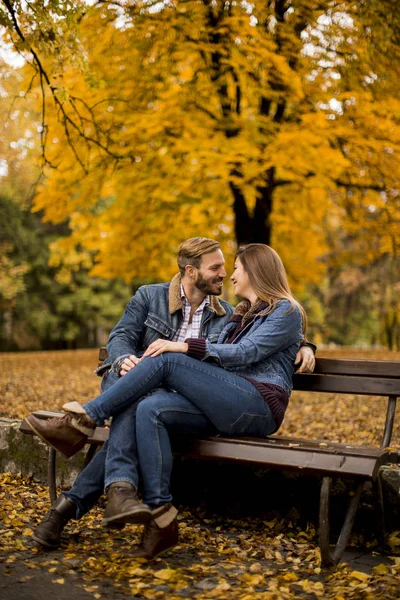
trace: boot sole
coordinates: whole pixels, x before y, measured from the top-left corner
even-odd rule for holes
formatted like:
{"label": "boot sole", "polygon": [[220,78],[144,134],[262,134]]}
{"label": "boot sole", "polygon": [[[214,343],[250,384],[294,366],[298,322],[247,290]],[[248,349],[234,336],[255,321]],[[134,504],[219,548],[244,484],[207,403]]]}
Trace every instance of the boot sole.
{"label": "boot sole", "polygon": [[154,555],[144,555],[140,556],[130,555],[133,559],[138,558],[144,559],[150,562],[164,554],[168,552],[174,548],[179,544],[179,541],[178,541],[174,544]]}
{"label": "boot sole", "polygon": [[77,448],[74,446],[75,449],[68,453],[60,448],[55,446],[52,444],[45,438],[40,433],[29,420],[28,418],[25,418],[24,421],[35,434],[44,442],[49,446],[62,454],[67,458],[69,458],[73,456],[79,452],[84,446],[86,442],[86,441],[81,445]]}
{"label": "boot sole", "polygon": [[60,544],[51,544],[45,541],[33,534],[32,537],[33,540],[37,543],[46,548],[51,549],[55,549],[59,548]]}
{"label": "boot sole", "polygon": [[108,518],[104,518],[102,521],[103,526],[112,528],[117,526],[131,523],[136,524],[144,524],[148,522],[152,519],[152,512],[138,509],[136,512],[121,513]]}

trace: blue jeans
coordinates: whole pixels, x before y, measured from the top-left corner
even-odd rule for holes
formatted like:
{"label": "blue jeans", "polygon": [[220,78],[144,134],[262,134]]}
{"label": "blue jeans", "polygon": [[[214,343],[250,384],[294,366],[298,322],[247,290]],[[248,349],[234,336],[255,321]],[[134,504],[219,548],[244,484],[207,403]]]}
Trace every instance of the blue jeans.
{"label": "blue jeans", "polygon": [[246,435],[264,437],[273,431],[275,426],[274,419],[268,405],[253,384],[242,377],[215,365],[192,358],[180,353],[164,353],[159,356],[145,358],[135,367],[95,399],[84,404],[83,408],[97,425],[102,425],[106,419],[119,413],[159,386],[163,385],[174,390],[186,398],[204,414],[220,433],[231,435]]}
{"label": "blue jeans", "polygon": [[[117,423],[126,410],[132,415],[136,413],[136,436],[131,428],[126,427],[124,434],[115,429],[111,431],[110,440],[115,434],[120,436],[107,451],[106,486],[115,481],[128,481],[137,487],[139,462],[144,493],[144,501],[152,507],[171,501],[170,486],[170,477],[172,466],[172,455],[169,436],[171,432],[196,436],[219,432],[230,435],[245,435],[263,437],[275,431],[275,421],[268,405],[254,386],[244,378],[210,363],[202,362],[178,353],[166,353],[154,358],[146,358],[96,399],[85,404],[84,409],[97,424],[102,424],[105,419],[112,415]],[[156,390],[149,396],[138,402],[144,395],[162,383],[177,391]]]}
{"label": "blue jeans", "polygon": [[[127,481],[137,487],[139,475],[143,488],[143,501],[153,508],[171,501],[170,482],[173,460],[170,438],[170,434],[182,437],[199,437],[203,435],[210,435],[217,432],[206,416],[189,401],[178,393],[168,391],[164,389],[157,389],[151,395],[144,398],[137,404],[120,414],[124,415],[124,421],[128,425],[127,413],[129,414],[131,427],[126,429],[126,437],[120,437],[108,447],[106,462],[106,469],[105,488],[114,482]],[[110,439],[122,432],[111,431]]]}

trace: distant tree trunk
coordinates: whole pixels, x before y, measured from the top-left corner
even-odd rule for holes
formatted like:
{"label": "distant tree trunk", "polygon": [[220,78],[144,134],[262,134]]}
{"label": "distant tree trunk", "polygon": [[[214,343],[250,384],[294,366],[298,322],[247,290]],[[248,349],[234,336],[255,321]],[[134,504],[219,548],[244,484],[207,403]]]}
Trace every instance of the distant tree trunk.
{"label": "distant tree trunk", "polygon": [[398,349],[399,325],[396,312],[391,312],[387,315],[386,315],[384,327],[385,331],[386,343],[387,346],[390,351],[394,351]]}
{"label": "distant tree trunk", "polygon": [[3,325],[4,339],[9,343],[12,339],[13,319],[13,315],[12,310],[8,309],[3,311]]}
{"label": "distant tree trunk", "polygon": [[245,198],[240,188],[231,182],[230,186],[233,196],[233,208],[235,220],[235,236],[238,244],[249,243],[259,243],[270,244],[271,238],[271,232],[270,217],[273,205],[274,179],[274,169],[270,168],[266,175],[265,184],[257,188],[257,196],[255,209],[252,216],[248,209]]}

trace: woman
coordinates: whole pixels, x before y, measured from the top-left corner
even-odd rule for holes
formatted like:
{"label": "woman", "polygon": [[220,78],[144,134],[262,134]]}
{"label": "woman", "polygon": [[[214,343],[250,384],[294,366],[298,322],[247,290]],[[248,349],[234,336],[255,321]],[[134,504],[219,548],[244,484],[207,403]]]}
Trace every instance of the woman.
{"label": "woman", "polygon": [[[202,339],[187,339],[184,343],[159,339],[149,346],[138,365],[97,398],[81,406],[75,402],[63,406],[67,413],[61,439],[57,438],[60,427],[52,429],[51,421],[46,422],[46,433],[40,435],[46,442],[70,456],[78,450],[96,426],[103,424],[105,420],[131,407],[148,393],[162,385],[176,391],[176,394],[163,394],[159,391],[141,401],[136,408],[137,451],[143,479],[144,504],[115,522],[145,522],[152,516],[150,523],[146,526],[144,539],[138,555],[149,558],[177,543],[176,510],[172,507],[169,486],[172,458],[167,429],[185,429],[190,415],[192,431],[200,435],[204,432],[218,432],[222,434],[265,437],[278,429],[283,419],[291,391],[295,357],[306,328],[306,314],[291,293],[283,264],[275,251],[267,245],[249,244],[238,249],[232,276],[236,295],[243,299],[231,320],[222,332],[216,345]],[[137,486],[137,477],[114,474],[105,486],[119,481]],[[28,423],[34,428],[31,417],[27,417]]]}

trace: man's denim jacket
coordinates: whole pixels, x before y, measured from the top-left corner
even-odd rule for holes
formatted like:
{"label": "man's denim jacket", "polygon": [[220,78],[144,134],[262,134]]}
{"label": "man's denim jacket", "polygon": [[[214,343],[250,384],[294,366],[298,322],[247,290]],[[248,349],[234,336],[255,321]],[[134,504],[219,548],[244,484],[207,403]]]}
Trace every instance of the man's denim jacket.
{"label": "man's denim jacket", "polygon": [[296,354],[303,338],[301,313],[297,307],[293,308],[288,300],[280,300],[274,310],[266,316],[258,316],[248,324],[231,344],[223,344],[231,328],[236,326],[234,322],[228,323],[219,337],[217,345],[206,342],[206,355],[202,358],[216,361],[219,365],[226,369],[262,382],[275,384],[281,386],[290,394],[293,386],[292,379]]}
{"label": "man's denim jacket", "polygon": [[[128,304],[122,317],[110,334],[107,345],[108,357],[96,372],[100,377],[111,368],[114,373],[119,373],[121,362],[130,355],[141,356],[147,347],[158,338],[173,339],[182,322],[183,314],[183,309],[180,290],[181,277],[178,273],[170,283],[147,285],[140,287]],[[222,330],[230,318],[233,312],[232,306],[223,300],[219,300],[214,296],[210,296],[210,304],[204,308],[201,326],[200,337],[206,338],[212,343],[216,342]]]}

